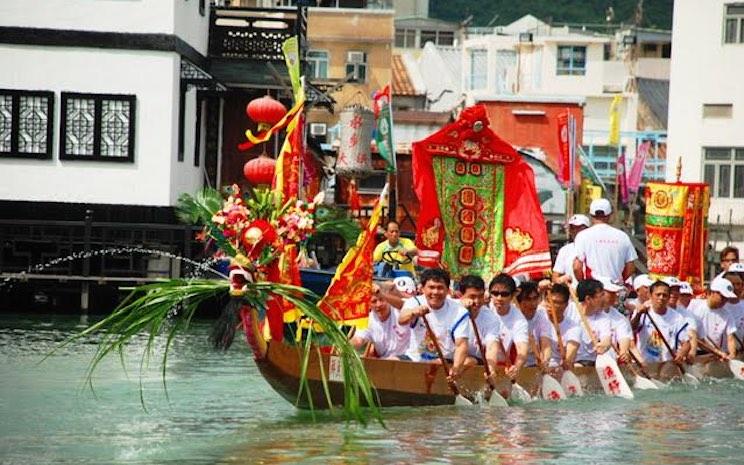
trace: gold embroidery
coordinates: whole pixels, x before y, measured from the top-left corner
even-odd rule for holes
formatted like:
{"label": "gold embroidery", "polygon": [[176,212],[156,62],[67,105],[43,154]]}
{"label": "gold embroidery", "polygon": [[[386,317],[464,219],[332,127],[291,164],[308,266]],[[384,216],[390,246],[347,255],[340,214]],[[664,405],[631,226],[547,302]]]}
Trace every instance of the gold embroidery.
{"label": "gold embroidery", "polygon": [[521,231],[520,228],[508,228],[505,233],[505,237],[507,248],[512,251],[520,252],[520,253],[530,249],[533,244],[533,239],[529,233]]}

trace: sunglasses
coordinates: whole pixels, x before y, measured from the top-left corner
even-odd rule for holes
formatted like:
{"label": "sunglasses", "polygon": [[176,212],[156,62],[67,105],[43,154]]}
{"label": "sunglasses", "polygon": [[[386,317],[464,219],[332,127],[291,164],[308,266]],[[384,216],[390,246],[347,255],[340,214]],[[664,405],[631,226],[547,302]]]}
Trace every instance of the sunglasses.
{"label": "sunglasses", "polygon": [[494,297],[498,296],[503,297],[508,297],[512,295],[512,293],[508,291],[490,291],[490,295]]}

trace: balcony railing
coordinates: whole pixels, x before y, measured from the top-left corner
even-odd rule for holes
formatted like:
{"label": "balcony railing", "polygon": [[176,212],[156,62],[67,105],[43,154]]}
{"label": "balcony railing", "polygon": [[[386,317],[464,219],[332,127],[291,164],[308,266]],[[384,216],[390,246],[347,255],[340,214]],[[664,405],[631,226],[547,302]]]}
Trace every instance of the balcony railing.
{"label": "balcony railing", "polygon": [[297,12],[296,8],[277,8],[273,9],[251,8],[230,8],[212,7],[210,17],[209,58],[220,58],[265,61],[283,61],[282,44],[288,38],[295,35]]}

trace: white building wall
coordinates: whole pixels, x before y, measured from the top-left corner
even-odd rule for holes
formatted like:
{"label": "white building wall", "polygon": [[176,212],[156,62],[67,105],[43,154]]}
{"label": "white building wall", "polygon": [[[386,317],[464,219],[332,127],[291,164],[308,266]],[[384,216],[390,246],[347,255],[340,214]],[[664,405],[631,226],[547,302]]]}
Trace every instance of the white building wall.
{"label": "white building wall", "polygon": [[[108,51],[78,48],[0,45],[0,63],[13,63],[13,66],[0,66],[0,87],[23,90],[47,90],[55,92],[54,111],[53,156],[51,160],[0,159],[0,200],[50,201],[163,206],[173,205],[175,196],[184,191],[192,192],[201,185],[200,169],[193,166],[193,155],[174,168],[177,153],[178,86],[180,59],[176,53],[120,50]],[[73,160],[59,161],[61,91],[92,93],[131,94],[137,95],[134,163],[93,162]],[[99,2],[105,4],[119,2]]]}
{"label": "white building wall", "polygon": [[199,0],[0,0],[0,26],[107,32],[176,34],[201,53],[206,56],[209,19],[209,7],[207,2],[204,17],[197,12]]}
{"label": "white building wall", "polygon": [[[742,74],[744,67],[744,44],[723,44],[724,6],[731,1],[721,0],[710,0],[703,3],[696,0],[677,0],[675,4],[672,41],[674,45],[671,67],[668,133],[668,147],[667,180],[674,180],[677,157],[682,157],[682,181],[701,182],[703,178],[703,147],[744,147],[744,88]],[[713,192],[709,217],[715,221],[718,215],[727,222],[731,211],[733,224],[744,224],[744,199],[719,199]],[[733,113],[731,118],[703,118],[703,105],[712,103],[733,103]]]}

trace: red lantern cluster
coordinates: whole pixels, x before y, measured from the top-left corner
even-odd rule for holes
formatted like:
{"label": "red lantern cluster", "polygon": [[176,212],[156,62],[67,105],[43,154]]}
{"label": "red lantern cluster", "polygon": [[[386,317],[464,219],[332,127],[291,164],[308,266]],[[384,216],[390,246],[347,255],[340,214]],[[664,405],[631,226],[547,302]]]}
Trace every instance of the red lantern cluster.
{"label": "red lantern cluster", "polygon": [[259,131],[263,131],[272,127],[283,118],[287,111],[286,107],[281,103],[268,95],[255,99],[248,103],[246,107],[246,112],[247,116],[257,123]]}
{"label": "red lantern cluster", "polygon": [[271,185],[273,180],[276,161],[262,154],[262,155],[245,163],[243,170],[244,177],[254,186],[265,185]]}

